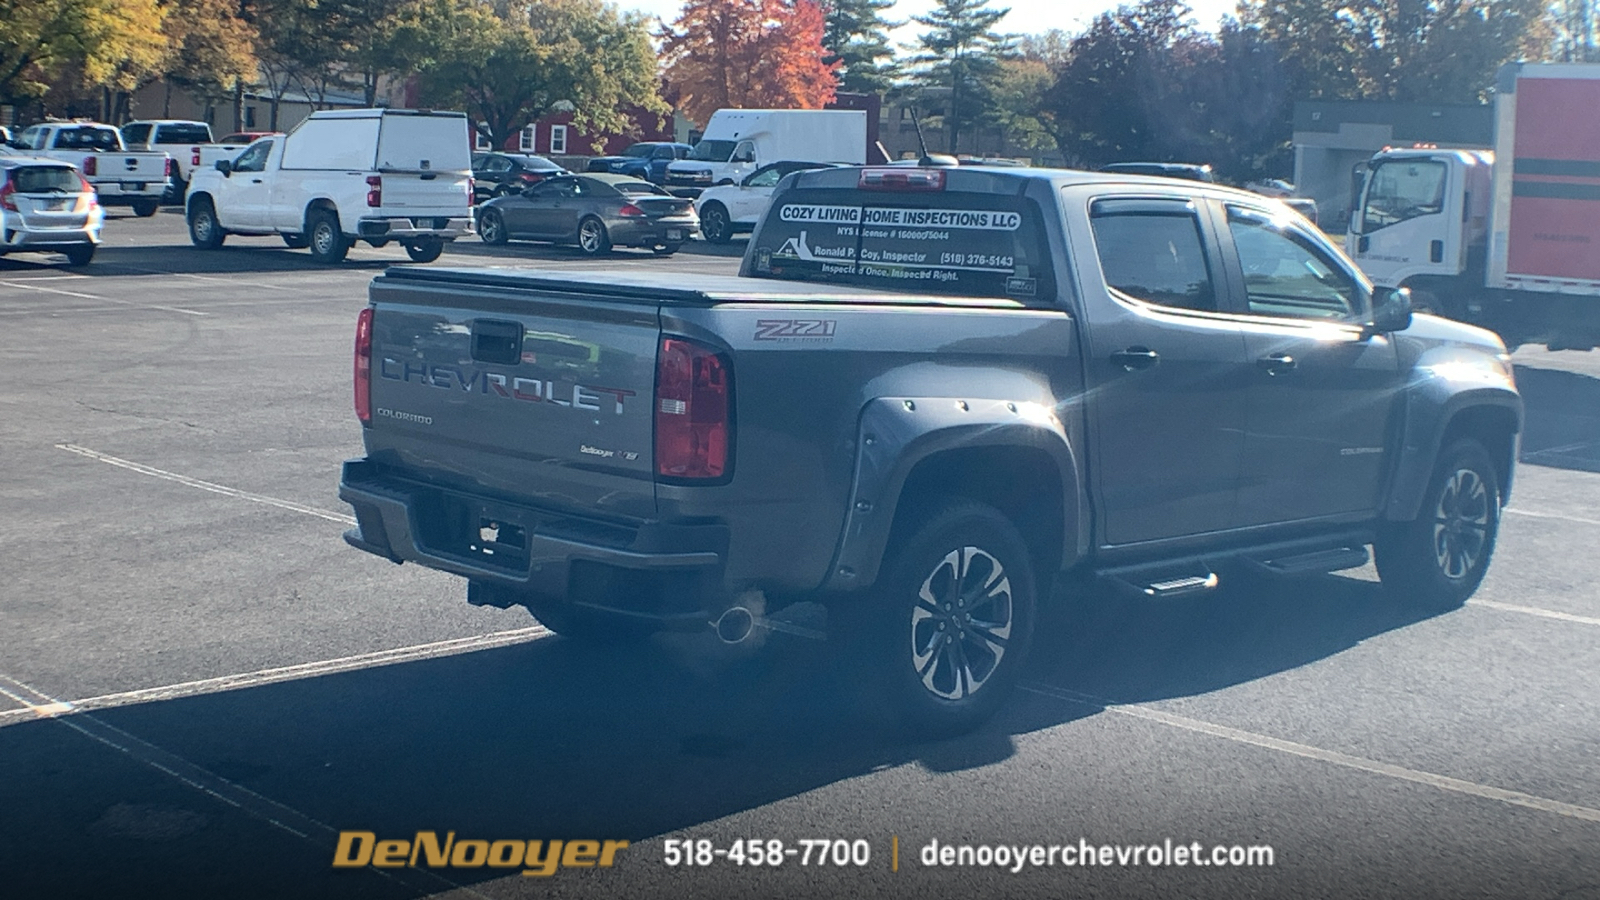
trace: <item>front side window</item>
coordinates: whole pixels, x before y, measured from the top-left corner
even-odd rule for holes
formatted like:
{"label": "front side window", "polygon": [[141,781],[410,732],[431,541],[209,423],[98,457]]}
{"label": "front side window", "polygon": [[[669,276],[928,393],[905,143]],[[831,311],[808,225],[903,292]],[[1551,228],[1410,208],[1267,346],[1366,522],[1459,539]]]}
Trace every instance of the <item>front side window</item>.
{"label": "front side window", "polygon": [[753,143],[746,141],[739,144],[734,151],[730,160],[732,162],[738,163],[753,162],[755,159],[755,149]]}
{"label": "front side window", "polygon": [[1248,307],[1251,314],[1284,317],[1324,319],[1349,319],[1360,313],[1360,287],[1350,275],[1332,263],[1324,253],[1313,247],[1307,238],[1278,224],[1265,214],[1230,207],[1228,220],[1230,232],[1244,276]]}
{"label": "front side window", "polygon": [[1106,286],[1123,298],[1174,308],[1209,311],[1217,310],[1217,294],[1206,257],[1197,213],[1192,204],[1181,201],[1129,201],[1097,201],[1092,210],[1091,221],[1097,252]]}
{"label": "front side window", "polygon": [[1369,176],[1369,186],[1362,214],[1362,232],[1367,233],[1418,217],[1443,212],[1446,166],[1441,161],[1396,159],[1380,163]]}
{"label": "front side window", "polygon": [[264,141],[250,147],[239,156],[233,165],[233,170],[237,172],[259,172],[264,171],[267,157],[273,145],[274,141]]}
{"label": "front side window", "polygon": [[746,185],[750,187],[775,187],[784,175],[779,166],[772,166],[756,172],[747,179]]}
{"label": "front side window", "polygon": [[489,173],[501,173],[508,172],[512,168],[511,161],[505,157],[501,156],[488,156],[483,163],[483,170]]}

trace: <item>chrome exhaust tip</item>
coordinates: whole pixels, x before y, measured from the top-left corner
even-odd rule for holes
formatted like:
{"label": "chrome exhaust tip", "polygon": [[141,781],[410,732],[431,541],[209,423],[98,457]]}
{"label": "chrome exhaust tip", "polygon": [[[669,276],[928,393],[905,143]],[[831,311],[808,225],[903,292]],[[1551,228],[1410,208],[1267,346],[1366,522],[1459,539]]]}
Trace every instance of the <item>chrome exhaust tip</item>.
{"label": "chrome exhaust tip", "polygon": [[718,638],[726,644],[739,644],[748,639],[755,629],[755,617],[748,608],[741,606],[734,606],[723,612],[713,624]]}

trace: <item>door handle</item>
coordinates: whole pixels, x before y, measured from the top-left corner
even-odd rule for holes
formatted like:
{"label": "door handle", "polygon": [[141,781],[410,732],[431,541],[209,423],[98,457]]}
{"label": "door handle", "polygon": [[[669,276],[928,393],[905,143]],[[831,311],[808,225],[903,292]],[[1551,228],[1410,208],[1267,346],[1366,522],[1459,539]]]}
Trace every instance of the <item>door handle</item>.
{"label": "door handle", "polygon": [[1267,356],[1257,359],[1257,365],[1269,375],[1275,375],[1295,369],[1297,365],[1295,358],[1291,355],[1284,353]]}
{"label": "door handle", "polygon": [[263,179],[256,178],[258,179],[252,179],[252,183],[257,184],[263,183]]}
{"label": "door handle", "polygon": [[1111,360],[1114,364],[1119,365],[1126,371],[1132,371],[1148,369],[1156,365],[1159,361],[1159,354],[1140,345],[1111,353]]}

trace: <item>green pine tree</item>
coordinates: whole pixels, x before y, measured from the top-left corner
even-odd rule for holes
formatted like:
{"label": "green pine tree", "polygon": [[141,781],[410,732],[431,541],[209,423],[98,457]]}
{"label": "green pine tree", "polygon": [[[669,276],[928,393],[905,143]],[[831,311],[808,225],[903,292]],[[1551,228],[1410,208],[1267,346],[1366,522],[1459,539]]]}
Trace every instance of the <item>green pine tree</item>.
{"label": "green pine tree", "polygon": [[883,13],[895,5],[894,0],[824,0],[825,29],[823,44],[829,54],[823,58],[825,63],[839,62],[840,91],[883,94],[892,88],[897,73],[888,31],[901,23],[884,19]]}
{"label": "green pine tree", "polygon": [[914,47],[918,54],[912,59],[916,84],[926,106],[943,109],[942,122],[947,138],[949,152],[956,153],[963,128],[980,125],[992,116],[995,108],[994,93],[1002,74],[1002,61],[1014,54],[1013,39],[994,30],[1010,9],[991,9],[987,0],[939,0],[927,16],[914,16],[912,20],[930,30],[919,35]]}

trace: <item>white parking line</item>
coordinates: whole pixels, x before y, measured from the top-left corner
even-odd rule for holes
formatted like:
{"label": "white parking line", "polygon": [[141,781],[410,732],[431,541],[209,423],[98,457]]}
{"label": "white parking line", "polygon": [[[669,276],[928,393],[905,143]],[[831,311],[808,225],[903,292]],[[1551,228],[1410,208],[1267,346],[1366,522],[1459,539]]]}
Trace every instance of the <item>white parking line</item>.
{"label": "white parking line", "polygon": [[122,459],[73,444],[55,444],[57,448],[139,473],[227,496],[297,512],[348,525],[356,525],[356,519],[352,516],[233,488]]}
{"label": "white parking line", "polygon": [[185,308],[168,306],[157,304],[145,304],[92,294],[51,288],[30,284],[7,281],[0,281],[0,285],[26,290],[37,291],[83,299],[88,299],[142,309],[150,309],[196,316],[207,316],[207,313]]}
{"label": "white parking line", "polygon": [[1600,525],[1600,520],[1570,516],[1562,514],[1537,512],[1516,508],[1507,507],[1503,512],[1527,517],[1557,520],[1589,525]]}
{"label": "white parking line", "polygon": [[[42,707],[56,710],[50,717],[83,737],[116,751],[228,806],[232,807],[325,851],[330,840],[338,834],[337,829],[301,811],[216,774],[180,756],[89,714],[75,716],[71,719],[60,718],[60,708],[73,706],[69,702],[56,700],[19,681],[0,674],[0,690],[6,685],[49,702]],[[430,870],[387,871],[368,867],[370,871],[415,890],[422,889],[414,880],[429,881],[428,893],[442,885],[482,899],[483,894]]]}
{"label": "white parking line", "polygon": [[1509,604],[1485,600],[1473,599],[1468,601],[1468,605],[1483,607],[1501,611],[1536,616],[1555,620],[1595,626],[1600,626],[1600,618],[1590,617],[1533,607]]}
{"label": "white parking line", "polygon": [[1600,809],[1587,807],[1368,759],[1178,715],[1139,705],[1126,705],[1037,682],[1020,684],[1021,689],[1031,693],[1248,745],[1396,779],[1426,785],[1440,789],[1589,822],[1600,823]]}
{"label": "white parking line", "polygon": [[0,692],[27,707],[0,712],[0,726],[16,721],[76,714],[84,712],[249,688],[389,665],[450,656],[530,642],[552,634],[545,626],[536,625],[524,628],[433,642],[318,661],[161,686],[100,695],[76,700],[59,700],[0,673]]}

